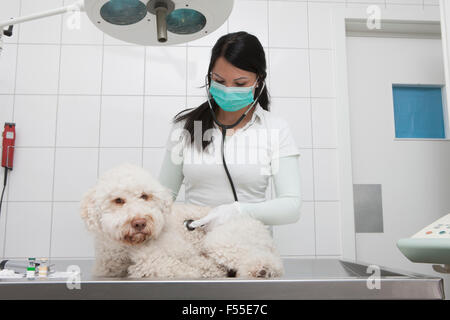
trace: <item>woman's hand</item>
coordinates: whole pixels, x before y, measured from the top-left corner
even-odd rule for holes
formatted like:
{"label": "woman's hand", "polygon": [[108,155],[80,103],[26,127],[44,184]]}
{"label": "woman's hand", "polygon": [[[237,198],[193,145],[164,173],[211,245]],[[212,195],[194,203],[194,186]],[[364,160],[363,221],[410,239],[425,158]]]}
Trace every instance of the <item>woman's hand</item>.
{"label": "woman's hand", "polygon": [[211,209],[209,213],[204,217],[195,221],[191,222],[190,226],[194,228],[200,227],[204,227],[206,231],[210,231],[214,228],[227,222],[227,221],[243,214],[240,209],[239,202],[234,202],[230,204],[220,205]]}

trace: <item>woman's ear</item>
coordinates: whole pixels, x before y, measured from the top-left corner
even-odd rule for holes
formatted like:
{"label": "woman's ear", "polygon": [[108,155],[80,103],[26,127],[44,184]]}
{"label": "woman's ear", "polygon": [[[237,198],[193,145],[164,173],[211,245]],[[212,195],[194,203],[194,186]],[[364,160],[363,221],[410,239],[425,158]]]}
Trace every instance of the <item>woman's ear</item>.
{"label": "woman's ear", "polygon": [[95,196],[96,194],[95,187],[93,187],[83,194],[80,206],[80,214],[85,223],[88,230],[94,232],[99,230],[98,212],[97,211],[95,201]]}

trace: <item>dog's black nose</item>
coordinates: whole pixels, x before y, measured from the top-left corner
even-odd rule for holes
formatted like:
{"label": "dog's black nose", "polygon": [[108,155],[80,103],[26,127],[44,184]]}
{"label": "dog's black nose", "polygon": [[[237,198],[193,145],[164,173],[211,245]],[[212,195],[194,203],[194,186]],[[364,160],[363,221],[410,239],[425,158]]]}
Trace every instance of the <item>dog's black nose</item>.
{"label": "dog's black nose", "polygon": [[138,231],[142,231],[146,226],[146,220],[141,218],[139,218],[131,221],[131,224],[134,229]]}

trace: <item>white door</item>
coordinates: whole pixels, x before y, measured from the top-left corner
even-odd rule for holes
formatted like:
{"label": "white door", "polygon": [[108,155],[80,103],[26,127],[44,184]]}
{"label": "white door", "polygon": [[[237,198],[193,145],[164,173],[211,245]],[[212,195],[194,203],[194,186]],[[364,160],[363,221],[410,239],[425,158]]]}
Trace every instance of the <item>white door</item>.
{"label": "white door", "polygon": [[[356,233],[356,260],[427,274],[435,274],[429,264],[413,264],[402,255],[396,245],[398,239],[408,237],[440,217],[450,212],[450,140],[403,140],[395,138],[395,131],[392,84],[412,84],[441,85],[445,84],[442,55],[441,39],[378,38],[374,37],[347,37],[347,55],[349,86],[350,119],[353,177],[353,185],[381,185],[382,230],[376,229],[372,233],[369,226],[362,232]],[[364,221],[355,221],[355,225],[359,224],[364,226]]]}

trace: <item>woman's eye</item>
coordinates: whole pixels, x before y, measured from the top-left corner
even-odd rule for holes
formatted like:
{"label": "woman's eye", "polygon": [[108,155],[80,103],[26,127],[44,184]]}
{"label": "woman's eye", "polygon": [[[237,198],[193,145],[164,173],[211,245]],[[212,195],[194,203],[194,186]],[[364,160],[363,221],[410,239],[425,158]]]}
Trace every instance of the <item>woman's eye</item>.
{"label": "woman's eye", "polygon": [[125,202],[125,200],[121,198],[117,198],[113,200],[116,204],[124,204]]}
{"label": "woman's eye", "polygon": [[[247,84],[243,83],[245,84],[236,83],[237,86],[243,86]],[[223,81],[217,81],[216,79],[216,82],[220,83],[218,84],[222,84],[225,82]]]}

